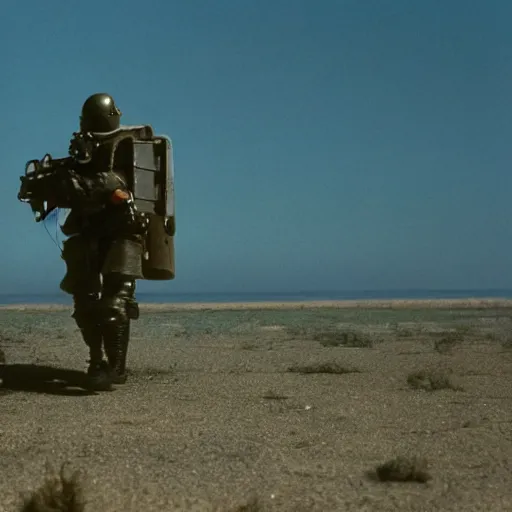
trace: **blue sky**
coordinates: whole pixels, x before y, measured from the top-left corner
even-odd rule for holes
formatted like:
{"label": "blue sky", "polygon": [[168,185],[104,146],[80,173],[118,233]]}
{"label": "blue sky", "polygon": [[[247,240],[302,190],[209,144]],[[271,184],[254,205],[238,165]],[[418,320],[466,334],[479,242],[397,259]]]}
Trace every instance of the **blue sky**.
{"label": "blue sky", "polygon": [[505,0],[336,0],[233,0],[147,1],[147,6],[131,0],[100,2],[3,0],[0,27],[2,71],[1,96],[2,184],[0,198],[2,237],[0,292],[56,292],[65,267],[60,254],[41,224],[35,224],[29,207],[17,201],[19,177],[27,160],[49,153],[64,157],[84,99],[94,92],[112,93],[123,112],[125,124],[148,123],[174,140],[175,152],[177,227],[177,278],[174,282],[140,284],[139,290],[160,292],[287,291],[328,289],[467,288],[512,287],[512,31],[512,3]]}

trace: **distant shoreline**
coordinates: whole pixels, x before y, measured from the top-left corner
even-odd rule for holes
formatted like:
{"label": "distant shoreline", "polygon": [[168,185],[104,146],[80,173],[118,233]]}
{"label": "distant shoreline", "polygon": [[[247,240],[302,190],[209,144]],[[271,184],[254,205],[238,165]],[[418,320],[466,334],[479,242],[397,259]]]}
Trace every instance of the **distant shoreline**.
{"label": "distant shoreline", "polygon": [[[387,300],[375,299],[353,300],[283,301],[241,302],[205,302],[183,303],[140,303],[140,310],[145,312],[188,311],[215,310],[286,310],[326,308],[337,309],[353,309],[357,308],[368,309],[475,309],[512,308],[512,299],[486,298],[469,298],[465,299],[393,299]],[[45,312],[66,311],[71,309],[72,305],[52,304],[16,304],[0,305],[0,310],[9,311],[36,311]]]}

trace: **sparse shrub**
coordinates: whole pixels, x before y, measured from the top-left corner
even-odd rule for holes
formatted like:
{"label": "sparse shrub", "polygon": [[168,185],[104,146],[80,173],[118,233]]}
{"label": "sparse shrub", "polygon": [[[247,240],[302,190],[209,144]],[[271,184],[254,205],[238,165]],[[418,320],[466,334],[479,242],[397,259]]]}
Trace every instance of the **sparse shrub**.
{"label": "sparse shrub", "polygon": [[[5,344],[10,343],[22,343],[26,341],[27,340],[23,337],[16,336],[12,336],[8,334],[2,333],[0,333],[0,344],[5,343]],[[25,334],[25,332],[23,329],[23,334]]]}
{"label": "sparse shrub", "polygon": [[396,336],[399,338],[407,338],[411,337],[415,334],[413,330],[405,328],[398,328],[396,331]]}
{"label": "sparse shrub", "polygon": [[442,354],[447,354],[451,353],[456,345],[464,340],[463,334],[459,332],[448,332],[434,342],[434,349],[438,352]]}
{"label": "sparse shrub", "polygon": [[358,369],[343,366],[337,363],[313,363],[315,364],[293,366],[288,368],[288,371],[293,373],[310,374],[340,374],[357,373],[361,373]]}
{"label": "sparse shrub", "polygon": [[249,342],[245,342],[241,344],[240,348],[243,350],[247,350],[252,351],[250,350],[255,350],[258,348],[257,344]]}
{"label": "sparse shrub", "polygon": [[389,324],[388,327],[391,331],[394,331],[396,337],[399,338],[407,338],[411,337],[418,332],[410,328],[404,327],[400,325],[401,324],[394,322],[396,323]]}
{"label": "sparse shrub", "polygon": [[424,370],[415,372],[408,375],[407,380],[408,384],[413,388],[418,389],[423,389],[429,391],[434,391],[448,389],[460,391],[462,388],[454,384],[451,378],[447,373],[440,371],[431,371]]}
{"label": "sparse shrub", "polygon": [[503,323],[498,323],[493,331],[486,332],[483,338],[489,341],[495,342],[499,342],[503,349],[508,349],[512,348],[512,327],[508,322],[504,325]]}
{"label": "sparse shrub", "polygon": [[85,512],[85,502],[80,473],[77,471],[66,477],[65,464],[61,468],[59,475],[48,475],[40,488],[34,491],[25,499],[19,512]]}
{"label": "sparse shrub", "polygon": [[381,465],[376,468],[376,476],[381,481],[408,482],[414,482],[425,483],[432,478],[428,471],[428,464],[425,458],[413,457],[399,456]]}
{"label": "sparse shrub", "polygon": [[268,390],[263,396],[264,399],[271,400],[285,400],[289,398],[288,396],[282,395],[271,390]]}
{"label": "sparse shrub", "polygon": [[508,339],[509,340],[505,340],[502,344],[502,347],[505,349],[512,349],[512,340]]}
{"label": "sparse shrub", "polygon": [[501,346],[505,349],[512,349],[512,336],[509,331],[507,333],[501,336]]}
{"label": "sparse shrub", "polygon": [[455,326],[455,334],[458,334],[463,340],[464,336],[467,336],[473,333],[474,329],[475,329],[474,326],[464,324],[460,324]]}
{"label": "sparse shrub", "polygon": [[335,347],[340,346],[362,348],[372,348],[375,342],[368,336],[362,333],[354,331],[344,331],[333,328],[329,328],[322,330],[304,327],[289,327],[286,331],[291,338],[299,338],[310,339],[318,342],[325,347]]}
{"label": "sparse shrub", "polygon": [[313,340],[317,341],[325,347],[333,347],[342,346],[346,347],[369,348],[373,347],[374,344],[372,339],[361,333],[350,331],[322,331],[312,335]]}
{"label": "sparse shrub", "polygon": [[233,508],[230,512],[260,512],[263,510],[260,501],[257,497],[252,497],[244,503],[237,506]]}
{"label": "sparse shrub", "polygon": [[290,326],[286,328],[286,332],[291,338],[306,337],[308,333],[307,329],[303,327],[291,326]]}

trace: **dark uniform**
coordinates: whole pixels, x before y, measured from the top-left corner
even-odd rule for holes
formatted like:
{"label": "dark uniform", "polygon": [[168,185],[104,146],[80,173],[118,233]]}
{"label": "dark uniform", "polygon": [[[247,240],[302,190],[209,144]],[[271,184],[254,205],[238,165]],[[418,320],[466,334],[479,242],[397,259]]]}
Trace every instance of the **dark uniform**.
{"label": "dark uniform", "polygon": [[[130,322],[139,317],[139,308],[135,297],[136,279],[174,279],[172,234],[169,230],[169,219],[164,220],[163,209],[155,214],[150,201],[140,202],[149,214],[137,211],[134,200],[134,183],[146,181],[132,177],[130,182],[128,168],[133,170],[137,157],[137,144],[132,142],[131,151],[116,151],[111,144],[96,144],[94,158],[79,158],[80,148],[70,146],[70,154],[75,155],[73,168],[57,180],[46,175],[26,178],[19,196],[20,200],[30,201],[27,186],[39,186],[39,195],[59,207],[69,208],[70,212],[61,229],[68,238],[64,242],[62,256],[66,264],[66,273],[60,285],[61,289],[73,296],[74,306],[73,316],[91,353],[87,374],[90,387],[95,390],[109,390],[112,383],[121,384],[126,381],[126,362],[130,333]],[[124,131],[120,127],[121,114],[112,97],[107,94],[93,94],[83,105],[80,120],[80,134],[91,134],[100,139]],[[169,196],[163,181],[150,189],[163,190]],[[147,253],[152,250],[154,258],[147,263]],[[154,267],[143,270],[152,262]],[[149,193],[142,191],[141,196],[146,197]],[[46,187],[42,178],[48,178]]]}
{"label": "dark uniform", "polygon": [[[135,295],[136,279],[142,278],[141,263],[143,237],[147,226],[134,210],[130,192],[123,178],[123,162],[115,162],[113,170],[109,172],[107,163],[100,158],[81,166],[75,192],[81,199],[74,204],[62,228],[63,233],[70,238],[65,241],[62,255],[67,267],[67,272],[61,283],[61,289],[74,296],[74,318],[90,351],[90,363],[88,372],[92,387],[96,389],[109,389],[111,382],[119,384],[126,382],[125,367],[130,334],[130,321],[137,318],[139,313]],[[80,121],[81,132],[110,132],[119,128],[121,113],[110,96],[106,94],[94,94],[84,103]]]}

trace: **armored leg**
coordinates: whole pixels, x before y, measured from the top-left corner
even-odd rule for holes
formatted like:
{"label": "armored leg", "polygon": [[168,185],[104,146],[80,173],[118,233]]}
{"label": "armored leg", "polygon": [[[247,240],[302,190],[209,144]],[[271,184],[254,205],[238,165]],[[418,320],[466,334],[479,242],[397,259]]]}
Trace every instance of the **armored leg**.
{"label": "armored leg", "polygon": [[104,346],[110,366],[113,371],[113,382],[119,384],[126,382],[126,361],[130,336],[130,321],[139,318],[139,309],[135,297],[135,280],[117,273],[112,273],[104,277],[102,297],[100,306]]}
{"label": "armored leg", "polygon": [[73,317],[80,330],[85,343],[89,347],[90,358],[88,372],[88,384],[91,389],[97,391],[107,391],[111,389],[112,381],[109,367],[103,356],[103,333],[97,317],[97,313],[99,301],[99,294],[95,293],[79,293],[73,295],[74,301],[74,310]]}
{"label": "armored leg", "polygon": [[60,285],[62,290],[72,295],[74,300],[74,310],[73,317],[82,334],[85,344],[89,347],[90,357],[88,372],[89,385],[92,389],[100,391],[110,389],[111,385],[108,369],[108,364],[103,360],[102,341],[102,334],[97,315],[101,285],[96,241],[79,235],[71,237],[65,241],[62,256],[66,264],[67,271]]}

